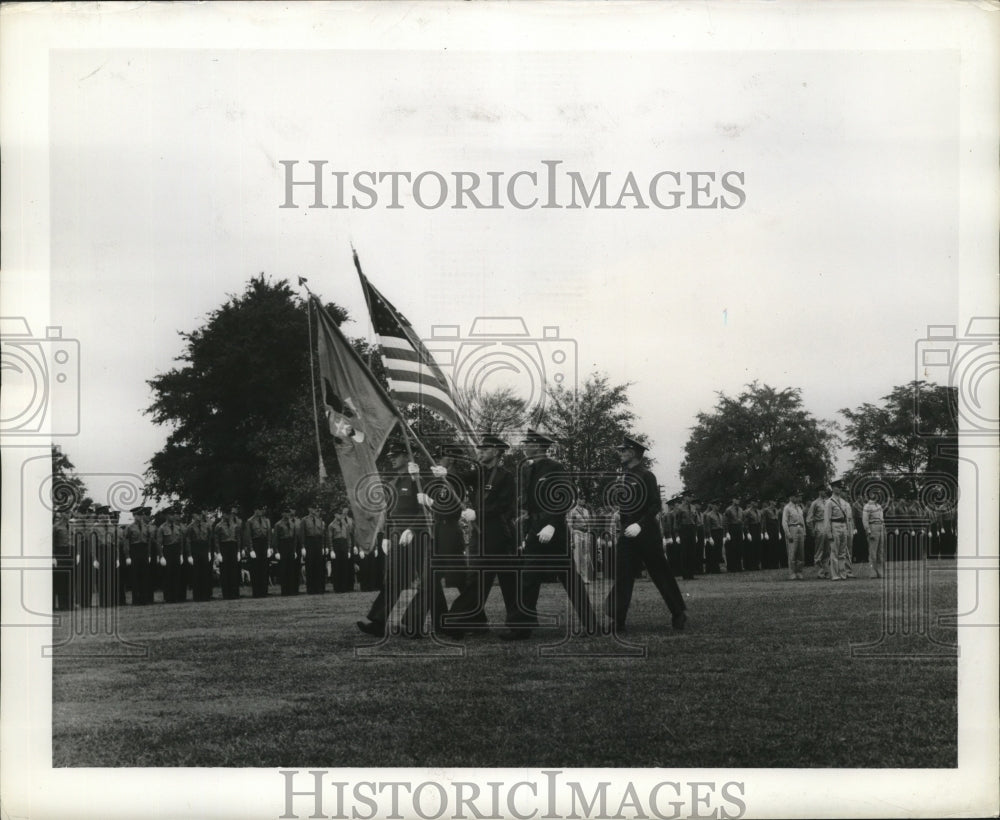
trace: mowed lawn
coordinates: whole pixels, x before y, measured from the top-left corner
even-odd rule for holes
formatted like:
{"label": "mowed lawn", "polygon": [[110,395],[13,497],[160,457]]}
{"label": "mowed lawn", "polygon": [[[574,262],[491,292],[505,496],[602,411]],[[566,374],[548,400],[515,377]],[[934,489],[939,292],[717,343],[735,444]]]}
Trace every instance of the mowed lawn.
{"label": "mowed lawn", "polygon": [[[954,627],[938,626],[937,617],[955,612],[954,561],[931,561],[925,574],[917,564],[890,564],[893,595],[867,577],[838,583],[816,580],[810,567],[805,582],[788,582],[782,570],[704,577],[681,583],[691,618],[683,633],[671,629],[669,614],[649,581],[637,581],[627,640],[645,649],[645,657],[608,657],[624,650],[610,637],[571,640],[555,649],[556,656],[539,656],[542,645],[558,643],[558,630],[522,642],[504,643],[494,632],[468,637],[452,655],[430,640],[391,639],[366,656],[357,649],[373,642],[353,625],[366,611],[374,592],[128,607],[118,613],[121,638],[147,648],[146,658],[123,658],[115,638],[93,635],[67,643],[53,661],[53,766],[388,767],[954,767],[957,762],[957,686]],[[567,602],[560,586],[546,584],[539,607],[565,615]],[[898,637],[874,649],[900,657],[862,657],[852,644],[876,643],[887,625]],[[502,620],[501,594],[495,588],[488,607],[494,622]]]}

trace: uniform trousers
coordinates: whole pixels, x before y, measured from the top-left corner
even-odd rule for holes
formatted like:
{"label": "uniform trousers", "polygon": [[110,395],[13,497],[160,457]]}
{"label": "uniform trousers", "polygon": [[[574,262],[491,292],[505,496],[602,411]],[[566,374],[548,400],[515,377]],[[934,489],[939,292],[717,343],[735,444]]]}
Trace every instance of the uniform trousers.
{"label": "uniform trousers", "polygon": [[638,538],[619,537],[614,553],[615,571],[616,575],[615,582],[606,599],[605,606],[608,617],[619,626],[625,623],[633,594],[635,565],[645,565],[649,575],[671,613],[675,617],[683,613],[686,607],[674,575],[660,545],[658,536],[642,537],[641,533]]}
{"label": "uniform trousers", "polygon": [[[693,579],[700,563],[698,553],[697,530],[693,527],[680,527],[680,534],[681,549],[680,556],[682,572],[684,579]],[[619,547],[623,540],[619,539]]]}
{"label": "uniform trousers", "polygon": [[872,571],[876,577],[881,577],[885,572],[886,548],[886,536],[884,524],[880,522],[870,522],[867,536],[869,559]]}
{"label": "uniform trousers", "polygon": [[538,626],[537,604],[542,583],[554,574],[566,592],[570,602],[580,621],[582,631],[586,634],[595,634],[597,627],[597,618],[590,601],[586,586],[574,564],[566,529],[559,526],[548,543],[543,544],[538,540],[536,528],[532,527],[532,532],[525,540],[524,562],[520,580],[520,601],[524,608],[519,608],[515,628],[530,629]]}
{"label": "uniform trousers", "polygon": [[163,569],[163,586],[164,602],[169,603],[186,601],[186,589],[182,561],[182,547],[180,543],[163,545],[163,556],[166,561],[166,565]]}
{"label": "uniform trousers", "polygon": [[469,558],[469,569],[465,584],[450,609],[445,625],[454,627],[485,626],[488,622],[485,607],[495,581],[499,584],[505,608],[507,626],[512,626],[518,619],[518,567],[520,563],[515,552],[513,535],[506,523],[501,520],[486,518],[482,530],[478,526],[473,529],[472,544],[481,545]]}
{"label": "uniform trousers", "polygon": [[709,532],[712,543],[707,546],[708,553],[707,558],[707,569],[709,573],[719,573],[723,558],[722,553],[725,531],[720,528],[713,528]]}
{"label": "uniform trousers", "polygon": [[300,566],[300,555],[293,537],[277,540],[276,551],[280,556],[279,563],[279,572],[281,592],[282,596],[295,595],[299,594]]}
{"label": "uniform trousers", "polygon": [[848,566],[848,554],[850,538],[847,525],[843,522],[833,521],[831,525],[830,543],[829,547],[830,551],[829,568],[830,576],[832,580],[847,578]]}
{"label": "uniform trousers", "polygon": [[744,542],[743,552],[744,556],[743,565],[745,570],[757,570],[761,568],[761,549],[762,541],[760,524],[751,523],[747,528],[747,536]]}
{"label": "uniform trousers", "polygon": [[254,553],[255,557],[250,558],[252,595],[255,598],[266,597],[268,593],[269,577],[268,540],[266,536],[252,538],[250,548]]}
{"label": "uniform trousers", "polygon": [[727,570],[730,572],[738,572],[742,570],[743,566],[743,530],[742,525],[733,523],[727,526],[727,531],[730,539],[726,544],[726,550]]}
{"label": "uniform trousers", "polygon": [[212,564],[212,556],[209,541],[195,541],[190,544],[194,562],[193,569],[193,601],[211,601],[213,585]]}
{"label": "uniform trousers", "polygon": [[410,528],[414,536],[408,545],[399,544],[397,535],[385,561],[384,582],[369,610],[368,619],[384,630],[390,614],[404,591],[417,580],[423,594],[420,612],[416,607],[408,609],[402,623],[402,632],[409,636],[419,633],[418,617],[422,618],[431,602],[430,551],[430,533],[427,529]]}
{"label": "uniform trousers", "polygon": [[240,597],[241,570],[238,547],[236,541],[221,541],[219,545],[222,560],[220,567],[220,585],[224,599],[236,599]]}
{"label": "uniform trousers", "polygon": [[805,532],[804,527],[798,524],[794,524],[788,527],[788,532],[786,544],[787,556],[787,565],[790,573],[794,575],[802,574],[804,565],[804,554]]}
{"label": "uniform trousers", "polygon": [[819,577],[826,577],[829,571],[830,549],[830,543],[828,535],[823,529],[822,523],[813,526],[814,551],[814,563],[818,570]]}
{"label": "uniform trousers", "polygon": [[325,558],[323,554],[323,535],[311,535],[305,537],[305,544],[306,556],[305,561],[306,583],[306,593],[311,594],[321,594],[325,592],[326,582],[326,575]]}

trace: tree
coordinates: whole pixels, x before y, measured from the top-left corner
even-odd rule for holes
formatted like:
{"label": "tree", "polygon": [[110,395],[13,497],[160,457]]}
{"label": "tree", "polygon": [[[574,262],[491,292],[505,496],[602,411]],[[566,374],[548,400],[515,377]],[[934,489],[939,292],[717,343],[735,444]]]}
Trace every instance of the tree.
{"label": "tree", "polygon": [[53,512],[69,512],[79,506],[82,501],[92,502],[87,493],[86,485],[76,473],[74,465],[63,451],[60,445],[51,445],[52,469],[52,482],[50,486],[50,502]]}
{"label": "tree", "polygon": [[[175,496],[207,509],[237,503],[248,509],[261,504],[276,509],[289,502],[301,506],[304,500],[331,491],[319,488],[312,413],[309,350],[316,347],[315,335],[310,341],[305,303],[292,292],[287,281],[272,282],[261,275],[250,280],[243,294],[230,298],[209,315],[204,326],[190,333],[182,332],[186,347],[177,360],[183,364],[148,381],[155,398],[147,411],[156,423],[172,427],[164,447],[151,458],[148,474],[152,491],[159,496]],[[332,468],[336,461],[329,435],[323,437],[325,462]],[[346,311],[331,304],[327,309],[338,324],[346,319]],[[288,484],[291,475],[300,475],[305,484]],[[316,486],[308,490],[308,476],[316,476]]]}
{"label": "tree", "polygon": [[754,381],[735,399],[720,393],[714,412],[697,414],[697,422],[685,447],[685,457],[679,471],[687,490],[701,499],[741,497],[782,498],[794,489],[826,481],[833,469],[832,451],[836,438],[833,423],[819,421],[803,408],[800,389],[789,388],[780,390]]}
{"label": "tree", "polygon": [[916,497],[927,474],[945,475],[957,482],[957,432],[958,392],[956,387],[934,385],[921,381],[914,381],[896,387],[877,404],[866,403],[853,410],[845,408],[839,411],[845,419],[845,442],[856,454],[847,476],[852,481],[868,476],[877,477],[891,487],[894,496]]}
{"label": "tree", "polygon": [[615,449],[626,435],[648,446],[649,442],[645,436],[635,433],[632,427],[636,419],[628,394],[629,383],[613,385],[607,375],[595,372],[589,375],[582,386],[573,391],[559,385],[550,388],[538,423],[560,442],[559,460],[581,477],[578,485],[589,502],[598,502],[604,482],[601,477],[617,470],[620,463]]}

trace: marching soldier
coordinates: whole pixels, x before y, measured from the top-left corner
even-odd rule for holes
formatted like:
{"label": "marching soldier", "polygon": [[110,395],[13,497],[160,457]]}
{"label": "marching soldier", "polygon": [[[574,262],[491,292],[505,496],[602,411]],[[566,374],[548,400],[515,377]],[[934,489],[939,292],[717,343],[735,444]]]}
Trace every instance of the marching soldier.
{"label": "marching soldier", "polygon": [[301,537],[302,528],[295,518],[294,511],[287,507],[274,527],[272,537],[272,548],[279,567],[280,588],[282,596],[297,595],[299,591],[301,560],[300,551],[304,549]]}
{"label": "marching soldier", "polygon": [[243,548],[250,560],[252,594],[254,598],[266,597],[268,593],[269,575],[269,560],[272,554],[270,545],[272,528],[264,507],[258,506],[251,517],[247,520],[244,526]]}
{"label": "marching soldier", "polygon": [[817,568],[817,578],[829,578],[829,558],[830,558],[828,537],[824,523],[826,496],[822,487],[817,489],[817,495],[810,505],[806,517],[807,526],[812,533],[814,544],[814,563]]}
{"label": "marching soldier", "polygon": [[[638,442],[625,436],[622,443],[617,449],[622,463],[622,472],[618,481],[631,487],[621,495],[628,500],[620,507],[621,531],[615,550],[615,582],[607,597],[605,604],[606,610],[616,632],[623,635],[633,591],[636,565],[645,565],[650,577],[670,611],[674,629],[683,629],[687,620],[686,607],[675,578],[663,553],[662,538],[657,519],[661,506],[658,484],[654,475],[642,465],[641,458],[646,448]],[[681,518],[682,540],[694,539],[693,519],[689,532],[684,532],[685,523]],[[684,505],[684,515],[689,515],[690,509]]]}
{"label": "marching soldier", "polygon": [[306,593],[311,594],[321,594],[325,592],[326,580],[326,571],[324,553],[325,524],[321,516],[318,506],[312,504],[309,508],[309,514],[302,521],[300,525],[300,555],[304,555],[306,579]]}
{"label": "marching soldier", "polygon": [[186,590],[183,573],[185,528],[179,521],[179,507],[173,506],[167,510],[166,521],[157,528],[156,533],[157,551],[160,565],[163,569],[163,591],[165,604],[186,601]]}
{"label": "marching soldier", "polygon": [[803,580],[805,531],[805,519],[801,505],[801,494],[796,490],[791,493],[788,501],[782,511],[782,527],[786,544],[789,575],[789,580]]}
{"label": "marching soldier", "polygon": [[192,571],[193,600],[201,602],[212,600],[213,578],[212,570],[213,560],[212,527],[203,511],[198,510],[193,513],[191,522],[187,528],[185,535],[185,553]]}
{"label": "marching soldier", "polygon": [[586,634],[596,632],[597,620],[584,584],[573,563],[566,523],[566,504],[559,502],[558,481],[568,481],[567,468],[547,455],[555,441],[530,429],[523,446],[528,461],[523,465],[520,506],[526,517],[526,529],[523,544],[524,565],[521,576],[521,598],[525,612],[519,613],[517,626],[501,637],[508,640],[518,640],[530,637],[531,630],[538,626],[537,605],[542,581],[552,572],[551,565],[555,563],[557,580],[562,584]]}
{"label": "marching soldier", "polygon": [[723,516],[728,538],[726,545],[727,567],[728,572],[738,572],[743,570],[744,550],[743,525],[743,511],[739,504],[739,498],[733,497],[730,505],[725,510]]}
{"label": "marching soldier", "polygon": [[843,483],[839,480],[831,482],[831,496],[826,502],[824,509],[824,520],[823,527],[830,544],[830,580],[843,580],[848,578],[848,553],[850,540],[853,534],[853,515],[849,504],[842,496]]}
{"label": "marching soldier", "polygon": [[485,607],[495,581],[498,581],[505,606],[507,625],[513,626],[518,616],[518,580],[516,572],[516,532],[514,521],[516,511],[517,493],[514,475],[502,464],[503,455],[510,446],[498,436],[490,434],[483,436],[478,448],[479,463],[466,477],[469,495],[469,507],[462,512],[462,518],[470,525],[469,572],[465,585],[452,605],[447,622],[458,630],[465,628],[484,628],[488,623]]}
{"label": "marching soldier", "polygon": [[240,598],[240,584],[241,576],[239,543],[244,523],[239,518],[237,505],[232,505],[227,515],[217,522],[213,530],[216,558],[220,566],[220,584],[224,600]]}
{"label": "marching soldier", "polygon": [[333,518],[327,528],[327,547],[331,556],[333,589],[334,593],[341,593],[353,590],[353,573],[351,565],[354,525],[348,508],[344,508],[341,512],[334,514]]}
{"label": "marching soldier", "polygon": [[864,505],[862,513],[862,525],[867,538],[869,561],[874,578],[882,578],[885,571],[886,543],[886,535],[883,509],[873,495]]}
{"label": "marching soldier", "polygon": [[[385,532],[381,547],[388,551],[384,583],[370,608],[367,621],[358,621],[356,625],[363,633],[384,638],[389,614],[403,592],[418,577],[428,604],[430,600],[429,556],[431,529],[424,511],[428,499],[421,491],[416,478],[420,471],[416,463],[407,461],[407,451],[402,444],[392,444],[388,451],[393,471],[385,477],[390,505],[386,512]],[[408,637],[419,637],[412,622],[404,622],[404,633]]]}

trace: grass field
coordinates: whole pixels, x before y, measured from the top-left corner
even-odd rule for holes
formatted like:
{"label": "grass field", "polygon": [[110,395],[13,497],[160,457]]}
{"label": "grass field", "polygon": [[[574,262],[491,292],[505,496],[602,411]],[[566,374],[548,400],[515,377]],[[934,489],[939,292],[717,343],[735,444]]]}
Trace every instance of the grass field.
{"label": "grass field", "polygon": [[[933,561],[926,577],[916,564],[890,564],[891,596],[875,580],[821,581],[787,582],[783,570],[711,576],[680,584],[689,604],[690,623],[684,632],[672,631],[668,612],[649,581],[637,581],[627,640],[645,648],[645,657],[599,657],[622,649],[611,637],[572,640],[557,649],[563,656],[540,657],[540,647],[557,639],[557,632],[510,644],[489,633],[464,639],[464,653],[442,657],[434,641],[391,638],[370,657],[359,657],[356,648],[373,642],[355,629],[375,592],[123,608],[118,614],[121,639],[147,647],[146,658],[112,657],[125,649],[109,635],[76,638],[57,650],[53,665],[53,766],[416,767],[954,767],[957,762],[957,664],[945,645],[955,643],[955,628],[936,625],[936,617],[956,611],[954,561]],[[860,657],[850,645],[877,642],[886,624],[898,634],[905,625],[911,632],[874,650],[903,653],[899,658]],[[540,608],[566,613],[565,595],[559,585],[544,585]],[[499,589],[488,604],[494,623],[503,619]],[[928,607],[915,610],[898,596],[923,595]]]}

